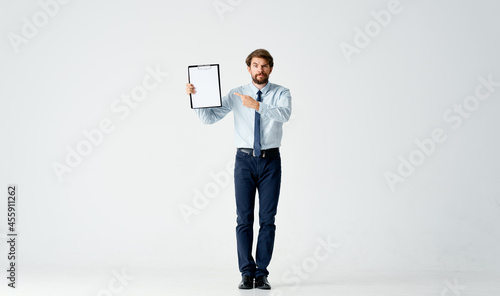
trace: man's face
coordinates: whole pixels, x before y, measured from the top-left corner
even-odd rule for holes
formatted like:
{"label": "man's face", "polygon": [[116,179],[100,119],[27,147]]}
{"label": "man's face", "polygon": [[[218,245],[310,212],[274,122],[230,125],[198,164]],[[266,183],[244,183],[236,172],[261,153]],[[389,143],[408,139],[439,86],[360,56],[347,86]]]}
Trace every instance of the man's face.
{"label": "man's face", "polygon": [[251,67],[247,67],[250,74],[251,74],[253,82],[258,85],[262,85],[267,84],[270,75],[272,71],[272,69],[266,60],[262,58],[257,57],[253,57],[250,66]]}

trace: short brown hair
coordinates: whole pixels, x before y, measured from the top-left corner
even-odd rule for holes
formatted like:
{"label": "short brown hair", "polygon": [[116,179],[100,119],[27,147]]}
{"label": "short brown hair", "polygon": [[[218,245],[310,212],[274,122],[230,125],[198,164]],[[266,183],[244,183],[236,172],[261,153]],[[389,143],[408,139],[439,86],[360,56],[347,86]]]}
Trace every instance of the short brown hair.
{"label": "short brown hair", "polygon": [[271,68],[274,66],[273,58],[269,52],[267,50],[263,49],[257,49],[250,53],[246,59],[246,63],[249,68],[251,63],[251,62],[254,57],[262,58],[266,60]]}

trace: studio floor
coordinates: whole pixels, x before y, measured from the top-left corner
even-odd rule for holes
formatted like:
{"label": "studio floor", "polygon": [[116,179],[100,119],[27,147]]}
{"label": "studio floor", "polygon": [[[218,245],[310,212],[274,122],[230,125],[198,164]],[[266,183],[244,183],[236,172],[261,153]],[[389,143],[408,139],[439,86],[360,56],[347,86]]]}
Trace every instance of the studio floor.
{"label": "studio floor", "polygon": [[26,268],[19,275],[16,289],[8,288],[5,282],[0,289],[0,295],[59,296],[79,296],[142,295],[178,295],[195,296],[212,295],[216,296],[261,295],[278,296],[282,295],[325,296],[337,295],[342,296],[461,296],[489,296],[500,295],[500,273],[445,271],[415,271],[411,272],[383,271],[336,271],[318,270],[312,273],[294,277],[282,278],[270,275],[269,279],[273,290],[238,290],[237,286],[240,279],[238,274],[230,271],[201,269],[183,270],[153,268],[149,269],[141,268],[74,269],[54,268],[48,269]]}

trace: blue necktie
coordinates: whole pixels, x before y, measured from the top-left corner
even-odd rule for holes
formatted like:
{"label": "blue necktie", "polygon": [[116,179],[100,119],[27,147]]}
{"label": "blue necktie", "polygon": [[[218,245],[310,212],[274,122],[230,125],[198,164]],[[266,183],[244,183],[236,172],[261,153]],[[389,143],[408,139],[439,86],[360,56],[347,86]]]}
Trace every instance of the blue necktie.
{"label": "blue necktie", "polygon": [[[260,114],[256,111],[255,110],[255,115],[254,134],[254,155],[258,157],[260,156],[261,152],[260,133]],[[258,94],[257,101],[261,103],[261,96],[262,92],[259,90],[257,94]]]}

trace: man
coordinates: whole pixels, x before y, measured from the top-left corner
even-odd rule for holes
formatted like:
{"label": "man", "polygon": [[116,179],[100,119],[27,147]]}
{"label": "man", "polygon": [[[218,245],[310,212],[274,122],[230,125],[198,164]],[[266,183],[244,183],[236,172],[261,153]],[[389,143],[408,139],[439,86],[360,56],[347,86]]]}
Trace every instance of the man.
{"label": "man", "polygon": [[[252,78],[252,82],[234,89],[222,98],[222,107],[214,108],[194,109],[203,123],[212,124],[220,120],[232,110],[234,114],[236,154],[234,174],[237,220],[236,234],[237,238],[238,263],[242,278],[239,289],[251,289],[255,287],[261,289],[272,289],[266,277],[270,274],[267,269],[272,256],[275,236],[275,217],[277,209],[281,180],[281,161],[279,149],[281,143],[283,123],[289,120],[291,113],[291,96],[289,90],[281,86],[273,84],[268,81],[274,65],[272,57],[267,50],[257,49],[248,56],[246,60],[247,68]],[[260,227],[256,249],[255,261],[252,255],[253,231],[255,196],[257,189],[259,193],[259,221]],[[195,86],[189,83],[185,86],[187,94],[196,94]]]}

